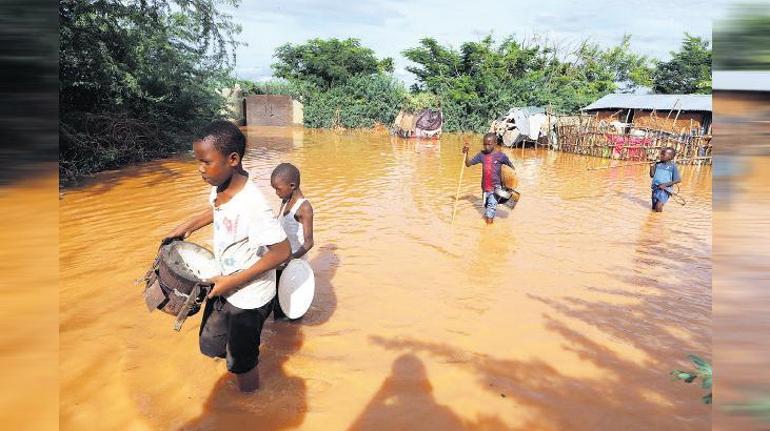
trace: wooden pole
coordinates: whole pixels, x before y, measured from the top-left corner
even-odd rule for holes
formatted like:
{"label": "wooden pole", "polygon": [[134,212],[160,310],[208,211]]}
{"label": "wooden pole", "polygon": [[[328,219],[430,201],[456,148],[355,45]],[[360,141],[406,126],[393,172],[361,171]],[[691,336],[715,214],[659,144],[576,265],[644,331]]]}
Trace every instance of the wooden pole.
{"label": "wooden pole", "polygon": [[677,113],[675,117],[674,121],[672,125],[672,131],[675,131],[676,124],[679,116],[681,112],[681,105],[680,107],[677,111]]}
{"label": "wooden pole", "polygon": [[666,119],[669,119],[670,116],[673,111],[673,109],[679,104],[679,100],[678,97],[675,101],[675,102],[671,109],[670,108],[668,115],[667,113]]}
{"label": "wooden pole", "polygon": [[452,215],[451,222],[453,224],[455,217],[458,202],[459,198],[459,194],[461,189],[463,174],[464,173],[466,153],[463,153],[463,159],[461,164],[461,168],[456,194]]}

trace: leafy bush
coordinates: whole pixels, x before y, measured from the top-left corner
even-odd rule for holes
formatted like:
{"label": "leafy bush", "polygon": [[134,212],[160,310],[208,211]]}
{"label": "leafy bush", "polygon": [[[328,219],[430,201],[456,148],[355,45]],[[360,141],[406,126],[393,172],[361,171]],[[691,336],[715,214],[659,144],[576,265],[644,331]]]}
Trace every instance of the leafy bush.
{"label": "leafy bush", "polygon": [[60,176],[63,182],[71,181],[81,175],[159,156],[187,146],[193,132],[207,122],[217,117],[225,102],[216,90],[225,86],[233,63],[232,51],[236,44],[232,36],[240,30],[231,21],[229,16],[219,13],[216,6],[222,3],[234,5],[236,1],[204,0],[192,2],[185,0],[125,1],[60,0],[59,5],[60,43]]}
{"label": "leafy bush", "polygon": [[389,124],[393,122],[406,93],[404,86],[390,75],[378,73],[367,76],[359,76],[352,78],[342,85],[338,85],[327,91],[313,91],[306,95],[304,109],[304,122],[307,127],[322,128],[333,128],[337,127],[352,128],[367,128],[372,127],[376,124]]}

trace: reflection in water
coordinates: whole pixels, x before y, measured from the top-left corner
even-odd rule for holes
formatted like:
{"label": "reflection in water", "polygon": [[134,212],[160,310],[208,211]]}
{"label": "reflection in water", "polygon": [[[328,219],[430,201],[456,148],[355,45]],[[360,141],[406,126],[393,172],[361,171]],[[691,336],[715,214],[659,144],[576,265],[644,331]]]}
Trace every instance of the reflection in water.
{"label": "reflection in water", "polygon": [[[205,207],[208,190],[188,157],[155,162],[102,175],[76,189],[66,190],[61,201],[61,424],[64,429],[87,429],[98,416],[104,428],[170,429],[189,428],[214,429],[228,425],[264,423],[272,429],[390,429],[402,423],[384,416],[418,415],[414,428],[591,430],[619,423],[626,429],[707,429],[711,418],[696,388],[671,382],[667,371],[684,365],[688,352],[710,357],[711,253],[711,167],[682,166],[684,206],[668,205],[664,214],[649,213],[649,177],[643,166],[587,172],[586,167],[606,164],[606,160],[536,149],[507,150],[520,175],[521,202],[492,225],[484,225],[478,209],[480,170],[465,169],[455,223],[450,223],[465,139],[480,147],[480,136],[443,135],[440,142],[405,141],[380,132],[253,128],[246,131],[249,143],[244,165],[276,210],[279,203],[267,181],[274,165],[286,161],[301,167],[303,192],[314,202],[317,246],[310,254],[318,291],[309,313],[299,322],[266,324],[259,369],[264,388],[252,399],[233,392],[223,364],[198,354],[196,316],[177,334],[167,314],[147,313],[134,282],[153,258],[160,237],[183,218]],[[195,234],[192,240],[209,246],[210,229]]]}

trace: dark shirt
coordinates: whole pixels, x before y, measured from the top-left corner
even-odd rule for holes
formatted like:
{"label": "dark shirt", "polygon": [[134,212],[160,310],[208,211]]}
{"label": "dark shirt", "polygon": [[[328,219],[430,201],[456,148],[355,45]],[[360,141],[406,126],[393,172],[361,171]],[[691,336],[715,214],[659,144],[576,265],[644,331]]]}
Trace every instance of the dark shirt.
{"label": "dark shirt", "polygon": [[496,186],[501,186],[501,172],[502,164],[513,166],[507,155],[498,151],[494,151],[494,152],[487,154],[480,152],[471,159],[468,164],[472,165],[482,163],[482,190],[486,192],[493,192]]}

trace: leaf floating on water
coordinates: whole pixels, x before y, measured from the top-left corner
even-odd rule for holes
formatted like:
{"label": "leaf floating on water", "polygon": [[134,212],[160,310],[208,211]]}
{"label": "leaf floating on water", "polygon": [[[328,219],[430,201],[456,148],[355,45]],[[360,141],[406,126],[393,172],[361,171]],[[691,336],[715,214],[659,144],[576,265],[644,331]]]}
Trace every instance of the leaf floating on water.
{"label": "leaf floating on water", "polygon": [[696,379],[697,375],[688,372],[677,370],[676,370],[671,372],[671,373],[675,378],[676,379],[685,381],[686,383],[690,383]]}

